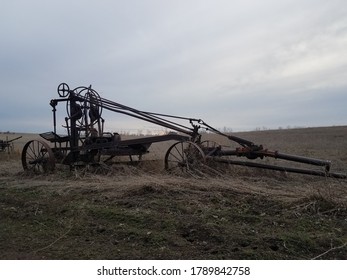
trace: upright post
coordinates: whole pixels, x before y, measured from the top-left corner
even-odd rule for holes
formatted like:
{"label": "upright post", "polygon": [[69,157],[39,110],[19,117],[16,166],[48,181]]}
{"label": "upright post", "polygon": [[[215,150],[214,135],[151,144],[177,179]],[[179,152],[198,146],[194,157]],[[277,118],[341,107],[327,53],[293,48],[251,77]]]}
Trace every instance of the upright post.
{"label": "upright post", "polygon": [[[57,101],[55,100],[51,100],[50,105],[51,105],[53,109],[52,108],[53,116],[53,121],[54,133],[56,136],[56,111]],[[54,147],[57,148],[57,143],[58,142],[54,141]]]}
{"label": "upright post", "polygon": [[69,100],[70,98],[70,115],[71,113],[70,120],[70,133],[71,131],[70,140],[70,144],[71,150],[73,157],[73,162],[77,162],[78,152],[78,140],[79,142],[78,136],[78,132],[76,124],[76,120],[79,118],[76,118],[77,111],[79,107],[80,106],[76,104],[76,99],[74,91],[70,91]]}

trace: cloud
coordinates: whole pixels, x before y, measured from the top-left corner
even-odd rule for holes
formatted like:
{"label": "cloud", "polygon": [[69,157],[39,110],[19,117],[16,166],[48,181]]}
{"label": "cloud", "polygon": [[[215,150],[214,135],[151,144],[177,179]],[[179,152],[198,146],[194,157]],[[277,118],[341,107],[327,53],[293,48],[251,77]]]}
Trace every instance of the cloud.
{"label": "cloud", "polygon": [[[0,48],[1,116],[8,121],[0,123],[0,130],[50,130],[50,125],[33,121],[31,125],[25,122],[28,118],[50,119],[50,99],[57,97],[56,88],[60,82],[67,82],[72,87],[91,84],[103,97],[140,109],[201,118],[218,127],[233,127],[237,130],[253,129],[258,126],[274,127],[291,125],[308,126],[346,124],[345,115],[341,103],[346,89],[347,55],[347,7],[344,1],[315,1],[311,0],[291,1],[198,1],[129,1],[44,1],[40,0],[26,1],[14,0],[3,3],[0,21],[0,34],[2,41]],[[136,126],[129,120],[121,125]]]}

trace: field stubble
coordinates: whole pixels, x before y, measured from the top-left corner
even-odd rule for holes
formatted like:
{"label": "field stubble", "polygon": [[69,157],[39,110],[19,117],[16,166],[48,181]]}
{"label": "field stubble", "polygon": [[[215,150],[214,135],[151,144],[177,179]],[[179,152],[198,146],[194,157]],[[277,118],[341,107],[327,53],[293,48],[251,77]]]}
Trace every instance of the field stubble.
{"label": "field stubble", "polygon": [[[55,173],[46,175],[27,175],[21,169],[19,155],[1,155],[0,168],[0,259],[313,259],[347,259],[347,181],[342,180],[290,174],[229,166],[223,167],[224,175],[173,176],[164,172],[162,162],[168,143],[152,146],[152,153],[145,157],[151,161],[144,162],[137,167],[122,165],[96,169],[80,169],[72,172],[60,166]],[[242,133],[236,135],[266,146],[271,149],[295,154],[333,160],[333,170],[347,172],[347,127],[320,128]],[[212,135],[205,135],[223,145],[228,144]]]}

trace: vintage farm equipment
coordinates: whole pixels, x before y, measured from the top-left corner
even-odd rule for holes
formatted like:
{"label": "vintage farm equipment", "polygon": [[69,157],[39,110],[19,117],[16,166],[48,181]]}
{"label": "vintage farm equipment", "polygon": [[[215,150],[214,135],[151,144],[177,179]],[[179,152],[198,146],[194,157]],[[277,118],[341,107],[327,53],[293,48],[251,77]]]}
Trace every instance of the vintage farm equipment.
{"label": "vintage farm equipment", "polygon": [[14,141],[18,140],[19,139],[23,137],[21,136],[15,138],[14,139],[8,140],[8,136],[5,141],[0,139],[0,152],[5,152],[7,151],[9,153],[13,152],[14,148]]}
{"label": "vintage farm equipment", "polygon": [[[53,131],[40,134],[46,141],[38,140],[29,141],[23,148],[22,157],[22,164],[24,169],[42,173],[52,171],[57,163],[68,165],[71,167],[112,163],[115,157],[128,156],[132,162],[134,157],[141,158],[148,150],[152,143],[167,141],[176,141],[167,151],[164,160],[166,170],[173,173],[180,172],[190,173],[211,170],[215,164],[221,163],[281,171],[337,178],[346,178],[345,174],[330,172],[331,161],[286,154],[275,151],[264,149],[262,145],[257,145],[250,141],[231,135],[225,134],[209,125],[200,119],[191,118],[141,111],[112,101],[101,97],[91,86],[87,87],[81,86],[71,90],[65,82],[58,86],[59,99],[52,99],[50,103],[53,113]],[[174,131],[164,135],[143,137],[122,140],[119,134],[104,132],[104,125],[105,121],[102,117],[103,109],[127,115]],[[238,145],[235,149],[226,148],[212,141],[202,141],[202,131],[211,132],[225,137]],[[266,158],[266,157],[285,160],[302,164],[317,166],[321,169],[304,169],[300,167],[280,166],[273,164],[264,164],[253,160]],[[65,121],[66,135],[57,135],[56,111],[59,103],[65,103],[67,114]],[[235,157],[247,160],[234,160]],[[178,122],[186,122],[189,124],[182,124]]]}

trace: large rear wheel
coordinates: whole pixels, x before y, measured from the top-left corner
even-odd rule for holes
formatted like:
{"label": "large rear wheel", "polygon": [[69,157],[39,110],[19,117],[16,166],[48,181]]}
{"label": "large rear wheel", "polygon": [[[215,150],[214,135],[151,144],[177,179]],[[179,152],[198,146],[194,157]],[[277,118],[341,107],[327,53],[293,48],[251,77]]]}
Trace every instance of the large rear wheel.
{"label": "large rear wheel", "polygon": [[35,173],[41,173],[41,174],[50,172],[54,170],[55,166],[55,160],[54,155],[52,150],[47,143],[37,140],[32,140],[27,142],[24,147],[22,153],[22,165],[25,170],[31,171]]}

